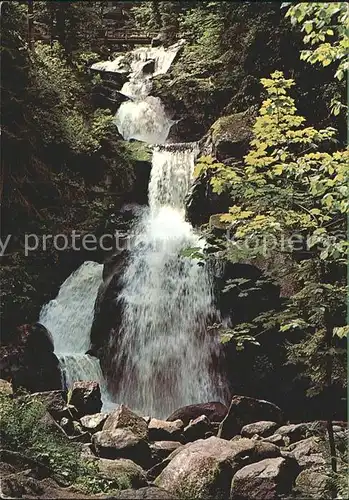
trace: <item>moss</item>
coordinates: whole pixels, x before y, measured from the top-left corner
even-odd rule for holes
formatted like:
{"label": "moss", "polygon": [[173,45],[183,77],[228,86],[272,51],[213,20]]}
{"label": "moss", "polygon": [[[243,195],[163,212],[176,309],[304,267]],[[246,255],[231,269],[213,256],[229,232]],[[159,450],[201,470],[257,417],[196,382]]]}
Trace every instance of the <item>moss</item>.
{"label": "moss", "polygon": [[212,134],[212,138],[214,142],[222,137],[241,138],[245,137],[250,139],[251,133],[251,129],[249,117],[246,113],[237,113],[230,115],[221,117],[213,124],[211,128]]}
{"label": "moss", "polygon": [[139,141],[127,142],[125,140],[125,149],[131,160],[132,161],[134,161],[147,162],[151,160],[151,148],[145,143]]}

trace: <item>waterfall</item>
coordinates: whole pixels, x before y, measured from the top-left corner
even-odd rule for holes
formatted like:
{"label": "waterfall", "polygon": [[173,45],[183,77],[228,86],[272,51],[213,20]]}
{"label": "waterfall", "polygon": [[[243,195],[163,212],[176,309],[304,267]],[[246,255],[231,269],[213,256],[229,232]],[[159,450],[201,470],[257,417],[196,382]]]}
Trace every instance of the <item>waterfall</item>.
{"label": "waterfall", "polygon": [[86,354],[90,346],[90,333],[94,312],[94,305],[99,287],[102,282],[103,265],[90,261],[86,261],[74,272],[67,278],[61,286],[57,297],[42,307],[38,321],[45,326],[52,334],[54,340],[55,352],[59,360],[64,373],[67,386],[69,387],[76,381],[95,381],[99,382],[103,393],[105,393],[105,385],[98,359]]}
{"label": "waterfall", "polygon": [[[156,75],[165,74],[169,69],[183,42],[183,40],[167,48],[161,47],[152,48],[144,47],[137,48],[129,54],[131,72],[128,80],[123,86],[120,92],[131,99],[122,103],[117,112],[115,118],[115,123],[120,133],[125,140],[129,140],[134,139],[152,144],[161,144],[165,141],[174,122],[167,115],[164,107],[160,99],[149,95],[152,89],[152,78]],[[152,71],[145,72],[145,68],[149,65]],[[118,58],[118,64],[120,67],[120,61]]]}
{"label": "waterfall", "polygon": [[185,405],[219,398],[219,388],[212,369],[212,358],[218,349],[215,339],[207,334],[207,321],[214,312],[211,278],[205,266],[197,260],[183,256],[183,250],[189,248],[204,248],[204,243],[184,217],[184,200],[191,184],[197,145],[189,144],[159,146],[154,149],[149,194],[150,206],[137,225],[128,265],[122,279],[123,288],[119,298],[124,308],[117,349],[114,344],[115,339],[111,338],[110,347],[113,352],[117,351],[113,360],[116,372],[122,366],[118,392],[116,396],[119,403],[124,403],[144,414],[166,417],[176,408]]}
{"label": "waterfall", "polygon": [[171,127],[174,122],[167,117],[163,106],[159,98],[148,96],[140,101],[127,101],[121,104],[115,118],[115,122],[119,131],[125,140],[129,140],[134,139],[145,142],[149,144],[155,144],[165,142]]}

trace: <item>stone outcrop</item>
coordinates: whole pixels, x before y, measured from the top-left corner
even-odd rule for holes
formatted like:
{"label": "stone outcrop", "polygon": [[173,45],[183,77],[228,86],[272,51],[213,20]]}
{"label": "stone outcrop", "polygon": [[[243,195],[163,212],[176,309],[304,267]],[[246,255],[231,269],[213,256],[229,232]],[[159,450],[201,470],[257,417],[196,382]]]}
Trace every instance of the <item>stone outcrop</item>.
{"label": "stone outcrop", "polygon": [[188,442],[194,441],[198,439],[203,439],[201,438],[207,437],[208,433],[214,434],[212,432],[213,428],[210,421],[206,415],[201,415],[201,416],[191,421],[188,426],[184,429],[183,433],[185,441]]}
{"label": "stone outcrop", "polygon": [[62,389],[62,377],[58,359],[54,353],[53,339],[51,334],[42,324],[36,323],[34,324],[26,324],[20,326],[12,337],[12,343],[2,346],[0,350],[0,366],[2,377],[11,381],[14,391],[21,388],[31,392],[58,390]]}
{"label": "stone outcrop", "polygon": [[108,413],[95,413],[97,414],[83,416],[80,420],[81,425],[84,430],[89,432],[92,434],[94,433],[102,430],[103,426],[106,421],[108,417]]}
{"label": "stone outcrop", "polygon": [[150,421],[148,426],[149,438],[152,441],[163,441],[167,440],[172,441],[176,441],[181,440],[182,436],[182,431],[184,427],[183,421],[179,419],[172,421],[164,421],[153,418]]}
{"label": "stone outcrop", "polygon": [[239,470],[234,476],[232,481],[231,496],[232,500],[278,500],[282,495],[286,495],[290,493],[292,489],[294,481],[299,471],[298,464],[294,461],[281,457],[269,458],[246,466]]}
{"label": "stone outcrop", "polygon": [[115,460],[99,459],[97,463],[98,463],[99,472],[100,476],[110,480],[123,480],[123,490],[126,484],[127,486],[136,489],[147,486],[147,483],[145,473],[142,468],[129,459],[124,459],[120,458]]}
{"label": "stone outcrop", "polygon": [[252,138],[252,128],[254,121],[254,115],[248,111],[243,112],[221,117],[213,124],[209,132],[209,136],[212,146],[213,153],[219,162],[229,159],[242,159],[245,154],[247,153],[250,141]]}
{"label": "stone outcrop", "polygon": [[92,415],[101,411],[102,406],[101,393],[99,385],[97,382],[82,382],[74,382],[73,386],[69,392],[69,403],[75,407],[77,411],[79,416]]}
{"label": "stone outcrop", "polygon": [[196,419],[202,415],[204,415],[212,422],[221,422],[227,413],[228,409],[225,405],[219,402],[208,402],[210,403],[195,404],[186,406],[181,408],[177,410],[168,417],[166,421],[173,421],[179,419],[183,422],[186,427],[189,424],[190,420]]}
{"label": "stone outcrop", "polygon": [[120,405],[120,407],[113,411],[108,417],[103,427],[103,431],[108,431],[113,432],[120,429],[126,429],[132,431],[133,434],[142,440],[148,440],[148,428],[147,424],[144,419],[133,412],[125,405]]}
{"label": "stone outcrop", "polygon": [[280,452],[276,446],[242,438],[238,441],[228,441],[214,437],[203,440],[199,440],[176,450],[168,459],[169,463],[156,479],[155,484],[169,491],[174,494],[197,499],[221,499],[229,498],[231,481],[234,473],[246,464],[255,461],[279,456]]}
{"label": "stone outcrop", "polygon": [[279,426],[280,425],[276,423],[271,421],[261,421],[245,425],[241,430],[241,435],[244,437],[251,438],[255,435],[266,438],[274,434],[274,433]]}
{"label": "stone outcrop", "polygon": [[280,424],[282,423],[284,417],[280,408],[273,404],[263,400],[259,400],[243,396],[233,396],[227,415],[221,423],[219,430],[218,436],[222,438],[229,439],[240,433],[241,430],[245,425],[263,420],[270,420]]}
{"label": "stone outcrop", "polygon": [[103,458],[107,458],[112,460],[118,458],[126,458],[131,460],[145,468],[149,468],[151,461],[151,453],[148,442],[143,439],[134,433],[130,429],[124,428],[121,428],[113,430],[103,430],[96,433],[92,436],[92,440],[93,448],[97,456]]}

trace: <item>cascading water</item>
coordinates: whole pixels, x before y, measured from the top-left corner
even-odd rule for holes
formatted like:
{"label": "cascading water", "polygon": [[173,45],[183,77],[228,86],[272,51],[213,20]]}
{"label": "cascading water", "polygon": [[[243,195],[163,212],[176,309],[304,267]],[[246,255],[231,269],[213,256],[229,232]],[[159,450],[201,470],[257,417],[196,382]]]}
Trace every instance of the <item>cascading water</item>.
{"label": "cascading water", "polygon": [[135,139],[150,144],[164,143],[174,122],[168,118],[160,99],[152,96],[148,96],[141,101],[129,101],[122,103],[115,117],[115,122],[119,131],[125,140]]}
{"label": "cascading water", "polygon": [[[129,79],[122,87],[121,93],[127,96],[130,100],[122,103],[115,116],[115,122],[121,135],[126,140],[134,139],[152,144],[161,144],[165,141],[174,122],[166,114],[164,107],[159,98],[149,95],[152,89],[152,77],[156,75],[165,74],[170,67],[183,42],[179,42],[167,48],[162,47],[152,48],[143,47],[136,49],[130,53],[131,67],[131,73]],[[152,71],[144,73],[145,64],[153,65]]]}
{"label": "cascading water", "polygon": [[184,219],[184,200],[191,184],[197,145],[188,143],[157,146],[154,150],[149,188],[149,209],[143,216],[135,229],[135,236],[128,266],[123,277],[123,288],[119,298],[124,308],[117,349],[111,337],[111,350],[117,350],[113,363],[117,372],[122,365],[117,399],[144,414],[166,417],[176,408],[188,404],[220,398],[220,389],[212,369],[212,358],[218,348],[215,339],[207,334],[207,319],[215,312],[213,307],[212,284],[206,266],[200,266],[198,260],[183,256],[183,250],[189,247],[203,248],[204,243],[194,232],[190,224]]}
{"label": "cascading water", "polygon": [[86,261],[73,273],[63,283],[56,298],[43,306],[40,313],[39,322],[45,326],[52,334],[54,340],[55,350],[65,376],[66,386],[71,386],[74,381],[96,381],[100,383],[101,389],[105,396],[105,385],[98,359],[86,354],[90,346],[90,333],[94,312],[94,305],[99,287],[102,282],[103,265],[90,261]]}

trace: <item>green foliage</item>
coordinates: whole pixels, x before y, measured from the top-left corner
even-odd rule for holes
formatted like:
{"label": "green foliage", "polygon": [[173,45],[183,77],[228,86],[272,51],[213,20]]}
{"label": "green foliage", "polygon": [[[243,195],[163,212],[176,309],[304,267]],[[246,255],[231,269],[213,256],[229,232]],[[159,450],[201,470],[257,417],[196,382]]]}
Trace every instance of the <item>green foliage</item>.
{"label": "green foliage", "polygon": [[[286,13],[286,17],[290,18],[292,25],[301,24],[304,35],[303,40],[304,44],[311,47],[301,51],[301,59],[312,64],[320,64],[324,67],[334,64],[336,68],[334,77],[340,81],[345,80],[349,65],[348,59],[349,41],[349,13],[348,6],[346,2],[319,3],[315,2],[309,3],[298,3],[290,7]],[[331,108],[334,115],[338,115],[341,111],[347,108],[338,98],[334,97],[331,103]]]}
{"label": "green foliage", "polygon": [[44,133],[43,139],[46,144],[55,143],[67,144],[75,154],[90,154],[96,152],[101,146],[101,140],[106,137],[110,129],[114,127],[112,114],[107,110],[97,110],[93,113],[86,113],[90,109],[83,105],[85,95],[88,90],[83,82],[81,75],[65,60],[63,50],[57,42],[52,47],[38,42],[35,46],[34,61],[32,68],[33,85],[36,93],[35,97],[50,105],[50,114],[43,106],[36,110],[34,116],[35,124],[38,129],[43,128]]}
{"label": "green foliage", "polygon": [[[220,215],[220,219],[227,227],[234,241],[226,241],[226,257],[239,260],[242,256],[251,259],[262,253],[263,257],[273,258],[281,252],[288,253],[299,261],[294,276],[299,285],[300,291],[292,296],[286,308],[276,318],[281,332],[303,330],[305,337],[301,342],[290,345],[288,349],[288,361],[301,367],[300,375],[310,381],[310,395],[320,393],[332,385],[345,385],[345,364],[346,354],[342,340],[348,330],[344,328],[346,293],[344,267],[348,250],[348,244],[345,238],[345,220],[349,211],[348,170],[349,151],[335,150],[335,130],[331,127],[320,129],[306,125],[304,117],[298,115],[294,101],[288,93],[294,85],[294,81],[285,78],[281,71],[275,71],[270,78],[260,80],[268,96],[261,107],[254,126],[250,150],[244,159],[244,164],[230,168],[207,157],[200,158],[195,170],[197,175],[210,170],[212,190],[219,194],[224,191],[229,192],[233,203],[227,214]],[[244,334],[253,336],[253,327],[244,330]],[[287,241],[287,245],[281,248],[280,243]],[[242,286],[239,282],[228,286]],[[259,244],[250,244],[257,240]]]}
{"label": "green foliage", "polygon": [[290,18],[293,25],[300,23],[302,24],[302,30],[305,34],[303,39],[304,43],[310,45],[311,49],[301,51],[301,59],[307,61],[312,64],[319,63],[324,67],[336,62],[338,66],[335,76],[340,80],[344,79],[345,73],[348,69],[348,58],[347,58],[349,46],[348,32],[349,26],[349,16],[348,7],[345,2],[320,3],[314,2],[309,3],[299,3],[290,7],[285,16]]}
{"label": "green foliage", "polygon": [[78,443],[69,442],[66,436],[57,428],[53,425],[49,425],[45,419],[47,415],[45,406],[33,396],[25,395],[13,399],[1,393],[0,398],[0,432],[2,448],[18,452],[43,464],[49,469],[53,477],[73,485],[83,491],[96,494],[101,493],[109,493],[122,489],[130,488],[130,481],[126,474],[122,474],[112,479],[104,477],[100,472],[96,461],[81,458],[81,451]]}
{"label": "green foliage", "polygon": [[22,397],[15,399],[0,394],[0,403],[1,439],[3,448],[13,451],[19,452],[44,464],[57,476],[72,483],[79,476],[79,450],[76,444],[70,443],[60,432],[47,425],[44,421],[46,410],[45,406],[39,401],[34,398]]}
{"label": "green foliage", "polygon": [[111,479],[100,474],[97,462],[92,460],[81,463],[79,475],[74,483],[76,487],[85,492],[91,494],[106,493],[110,493],[125,489],[131,488],[132,484],[127,474],[121,474],[118,476]]}
{"label": "green foliage", "polygon": [[[2,198],[2,236],[13,234],[1,272],[4,283],[1,292],[2,325],[8,336],[18,323],[36,321],[40,306],[52,297],[52,293],[80,262],[78,254],[68,261],[50,245],[46,252],[38,251],[26,259],[23,254],[24,233],[47,234],[68,234],[72,231],[97,233],[101,231],[109,213],[133,181],[133,158],[119,139],[110,110],[95,109],[90,97],[92,84],[90,75],[85,71],[86,65],[96,57],[89,44],[93,42],[93,32],[88,42],[68,57],[67,48],[56,42],[51,45],[36,41],[31,52],[27,45],[26,5],[16,2],[5,2],[1,9],[3,14],[1,54],[2,60],[1,84],[2,144],[2,176],[0,187]],[[34,5],[34,16],[43,16],[40,22],[50,25],[47,9],[53,7],[50,2]]]}

